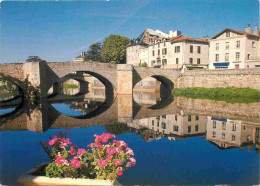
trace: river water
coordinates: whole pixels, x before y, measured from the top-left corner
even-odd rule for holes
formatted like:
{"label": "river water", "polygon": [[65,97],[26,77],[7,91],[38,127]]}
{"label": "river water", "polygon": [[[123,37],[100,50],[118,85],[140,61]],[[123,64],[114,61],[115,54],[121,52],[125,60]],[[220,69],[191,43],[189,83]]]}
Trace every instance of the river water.
{"label": "river water", "polygon": [[84,148],[95,139],[92,135],[107,132],[116,134],[116,139],[125,141],[134,151],[137,164],[129,169],[117,180],[122,184],[135,185],[143,184],[148,185],[185,185],[192,184],[197,185],[228,184],[255,185],[259,184],[260,124],[260,103],[227,103],[223,101],[215,101],[203,99],[190,99],[182,97],[173,97],[161,91],[135,92],[133,96],[129,95],[105,95],[104,90],[99,89],[84,95],[72,95],[64,94],[42,100],[36,100],[32,102],[24,101],[18,95],[8,101],[1,102],[0,113],[0,183],[6,185],[17,185],[17,178],[39,164],[49,160],[40,144],[41,141],[46,141],[60,131],[65,131],[67,127],[72,131],[68,136],[72,142],[80,148]]}

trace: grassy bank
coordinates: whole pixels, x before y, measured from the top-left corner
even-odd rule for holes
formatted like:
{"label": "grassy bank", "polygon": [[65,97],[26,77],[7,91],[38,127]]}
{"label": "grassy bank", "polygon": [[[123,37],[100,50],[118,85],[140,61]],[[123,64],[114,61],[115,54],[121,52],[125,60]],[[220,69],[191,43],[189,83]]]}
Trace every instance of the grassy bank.
{"label": "grassy bank", "polygon": [[190,88],[177,88],[172,90],[173,97],[174,96],[182,96],[190,98],[206,99],[210,99],[222,101],[231,102],[239,102],[243,103],[258,102],[260,101],[260,91],[255,89],[247,88],[237,88],[233,87],[219,88],[197,88],[194,87]]}
{"label": "grassy bank", "polygon": [[74,89],[78,88],[78,86],[74,84],[67,84],[67,83],[63,85],[65,89]]}

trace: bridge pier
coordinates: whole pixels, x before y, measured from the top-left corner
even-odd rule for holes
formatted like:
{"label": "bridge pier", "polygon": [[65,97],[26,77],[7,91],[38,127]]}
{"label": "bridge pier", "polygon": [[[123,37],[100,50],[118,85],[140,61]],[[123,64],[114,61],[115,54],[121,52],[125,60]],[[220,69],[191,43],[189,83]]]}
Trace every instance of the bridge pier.
{"label": "bridge pier", "polygon": [[133,67],[132,65],[124,64],[118,64],[117,67],[117,93],[120,95],[132,95],[133,93]]}

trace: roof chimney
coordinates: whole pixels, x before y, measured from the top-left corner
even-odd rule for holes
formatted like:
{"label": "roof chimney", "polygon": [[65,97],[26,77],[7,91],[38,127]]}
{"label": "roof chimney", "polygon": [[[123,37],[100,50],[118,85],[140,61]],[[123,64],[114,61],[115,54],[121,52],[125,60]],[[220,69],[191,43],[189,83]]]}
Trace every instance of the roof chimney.
{"label": "roof chimney", "polygon": [[256,26],[254,30],[254,35],[259,36],[260,36],[260,33],[258,27]]}
{"label": "roof chimney", "polygon": [[245,32],[249,34],[251,34],[251,27],[249,23],[248,25],[245,29]]}
{"label": "roof chimney", "polygon": [[81,56],[84,57],[85,57],[85,52],[81,52]]}

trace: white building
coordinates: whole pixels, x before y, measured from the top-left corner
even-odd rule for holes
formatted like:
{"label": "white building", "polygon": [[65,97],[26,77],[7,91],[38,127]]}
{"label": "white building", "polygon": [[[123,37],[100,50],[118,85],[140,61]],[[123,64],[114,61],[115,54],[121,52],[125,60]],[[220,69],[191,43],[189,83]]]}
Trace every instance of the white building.
{"label": "white building", "polygon": [[260,46],[259,40],[260,36],[258,28],[256,27],[253,34],[251,34],[251,29],[249,25],[244,31],[233,30],[228,28],[224,30],[215,36],[210,39],[209,58],[209,69],[217,69],[226,68],[230,69],[249,68],[253,68],[260,67]]}

